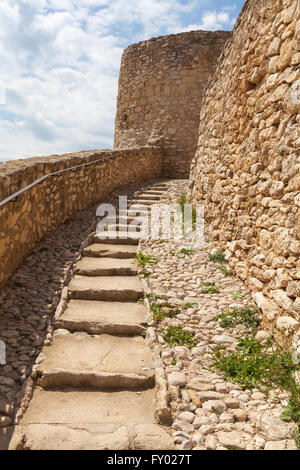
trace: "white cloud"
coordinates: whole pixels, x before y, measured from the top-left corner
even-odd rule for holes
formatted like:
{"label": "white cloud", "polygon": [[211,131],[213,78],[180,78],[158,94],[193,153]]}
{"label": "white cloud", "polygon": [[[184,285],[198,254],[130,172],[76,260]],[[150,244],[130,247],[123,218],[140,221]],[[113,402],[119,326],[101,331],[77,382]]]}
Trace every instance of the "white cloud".
{"label": "white cloud", "polygon": [[187,31],[200,30],[208,30],[212,31],[224,29],[227,29],[235,24],[236,18],[231,16],[228,12],[236,10],[236,5],[227,7],[223,7],[220,11],[205,11],[202,16],[200,23],[191,24],[183,28],[176,29],[171,32]]}
{"label": "white cloud", "polygon": [[[201,4],[208,4],[206,0],[10,0],[0,0],[0,84],[6,86],[6,104],[0,104],[0,159],[76,151],[84,148],[112,148],[118,76],[122,50],[130,43],[146,39],[156,35],[184,31],[183,16],[193,15]],[[206,12],[202,19],[202,23],[188,26],[194,29],[214,29],[230,20],[230,13],[225,10],[221,12]]]}

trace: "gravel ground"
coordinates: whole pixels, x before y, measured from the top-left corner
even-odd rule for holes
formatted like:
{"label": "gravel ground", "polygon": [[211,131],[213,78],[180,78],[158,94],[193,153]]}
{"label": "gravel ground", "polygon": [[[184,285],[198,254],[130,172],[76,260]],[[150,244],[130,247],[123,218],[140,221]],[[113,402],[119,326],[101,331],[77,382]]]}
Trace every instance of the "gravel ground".
{"label": "gravel ground", "polygon": [[[253,305],[251,293],[247,291],[243,282],[234,276],[225,276],[208,257],[208,253],[220,248],[217,244],[206,239],[204,246],[189,254],[181,254],[181,249],[189,245],[181,240],[157,241],[153,240],[143,241],[142,251],[154,257],[156,262],[145,267],[151,273],[147,280],[152,292],[157,295],[167,296],[170,303],[180,309],[180,313],[174,318],[166,318],[157,327],[165,329],[169,326],[180,326],[196,338],[196,345],[191,348],[184,346],[172,346],[159,336],[162,349],[161,356],[163,360],[167,377],[173,419],[172,434],[179,449],[204,449],[215,450],[238,449],[242,450],[275,449],[295,449],[295,443],[291,436],[292,427],[279,419],[283,407],[287,402],[287,395],[277,390],[272,390],[268,396],[257,389],[243,390],[239,385],[226,381],[219,373],[209,370],[212,354],[217,345],[223,345],[229,350],[234,350],[238,339],[245,335],[245,327],[240,325],[233,331],[220,327],[219,322],[214,320],[215,316],[231,308]],[[165,197],[165,202],[176,202],[179,195],[187,190],[187,181],[172,181]],[[220,291],[219,295],[202,293],[202,282],[214,282]],[[268,337],[268,333],[260,329],[257,337],[264,339]],[[182,307],[187,303],[196,304],[186,309]],[[162,299],[158,301],[163,308],[167,302]]]}

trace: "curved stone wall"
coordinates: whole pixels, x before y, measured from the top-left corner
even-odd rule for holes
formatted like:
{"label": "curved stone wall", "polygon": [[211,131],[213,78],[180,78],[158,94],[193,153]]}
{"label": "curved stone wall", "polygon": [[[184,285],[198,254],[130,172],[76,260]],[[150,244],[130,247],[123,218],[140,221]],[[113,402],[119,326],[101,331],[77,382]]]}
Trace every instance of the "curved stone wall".
{"label": "curved stone wall", "polygon": [[[129,184],[159,177],[162,171],[162,150],[154,147],[148,147],[114,151],[106,150],[84,152],[41,158],[34,158],[10,162],[0,165],[0,285],[6,281],[35,243],[78,211],[83,210],[93,204],[104,200],[113,191],[118,188]],[[1,201],[45,175],[60,170],[68,170],[58,175],[51,176],[10,202],[1,206]],[[72,170],[68,168],[94,161],[93,164]]]}
{"label": "curved stone wall", "polygon": [[115,135],[114,148],[123,148],[150,144],[160,144],[164,149],[165,154],[164,163],[164,170],[166,175],[172,177],[187,177],[189,173],[190,161],[194,156],[197,144],[202,93],[212,70],[225,44],[231,33],[222,31],[213,32],[203,31],[195,31],[173,35],[160,37],[129,46],[124,52],[120,71],[119,88],[115,126]]}
{"label": "curved stone wall", "polygon": [[247,0],[233,33],[232,39],[228,43],[206,90],[200,118],[200,134],[197,152],[191,168],[190,197],[195,201],[205,202],[206,221],[216,239],[220,239],[231,254],[231,262],[236,272],[254,292],[254,297],[261,308],[266,322],[291,335],[300,328],[300,114],[300,0]]}

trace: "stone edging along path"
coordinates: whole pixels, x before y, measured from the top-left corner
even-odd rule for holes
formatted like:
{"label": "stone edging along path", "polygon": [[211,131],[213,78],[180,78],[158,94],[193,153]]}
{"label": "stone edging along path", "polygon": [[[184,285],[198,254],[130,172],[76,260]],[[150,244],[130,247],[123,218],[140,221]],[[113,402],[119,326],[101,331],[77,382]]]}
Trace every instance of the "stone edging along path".
{"label": "stone edging along path", "polygon": [[[36,361],[17,419],[17,425],[10,445],[12,449],[173,449],[173,443],[169,433],[157,422],[168,422],[168,408],[163,406],[163,382],[157,374],[151,351],[141,334],[147,324],[146,307],[136,302],[144,296],[143,286],[138,276],[138,269],[133,260],[137,251],[138,239],[134,237],[125,240],[113,239],[99,240],[93,233],[84,245],[82,258],[76,262],[73,276],[68,286],[64,288],[54,319],[55,332],[49,345],[45,346]],[[137,204],[141,203],[149,205],[160,198],[166,186],[159,183],[152,186],[149,195],[146,190],[133,201]],[[123,228],[118,223],[118,230]]]}

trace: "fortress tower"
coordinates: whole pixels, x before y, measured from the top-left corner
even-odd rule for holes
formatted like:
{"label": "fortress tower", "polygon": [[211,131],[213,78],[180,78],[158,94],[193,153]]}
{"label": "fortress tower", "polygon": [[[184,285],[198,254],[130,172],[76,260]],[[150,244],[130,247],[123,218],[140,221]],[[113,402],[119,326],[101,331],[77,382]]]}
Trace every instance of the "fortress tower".
{"label": "fortress tower", "polygon": [[123,53],[119,82],[119,88],[115,126],[115,135],[114,148],[118,149],[148,145],[158,145],[164,148],[164,172],[167,177],[188,177],[191,159],[194,157],[197,146],[201,104],[203,91],[213,68],[223,49],[226,41],[231,36],[231,32],[219,31],[215,32],[203,31],[194,31],[172,35],[160,37],[129,46]]}

